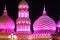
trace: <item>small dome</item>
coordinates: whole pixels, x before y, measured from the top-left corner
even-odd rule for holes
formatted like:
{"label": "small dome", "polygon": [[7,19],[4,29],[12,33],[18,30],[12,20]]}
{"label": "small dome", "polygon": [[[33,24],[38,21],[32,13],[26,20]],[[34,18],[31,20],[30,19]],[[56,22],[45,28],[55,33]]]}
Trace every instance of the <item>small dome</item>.
{"label": "small dome", "polygon": [[[58,20],[57,23],[57,27],[60,27],[60,20]],[[60,19],[60,16],[59,17]]]}
{"label": "small dome", "polygon": [[33,27],[34,31],[41,30],[56,30],[56,25],[54,20],[47,15],[46,16],[45,6],[43,12],[43,13],[41,17],[40,17],[34,22]]}
{"label": "small dome", "polygon": [[60,19],[57,23],[58,32],[60,32]]}
{"label": "small dome", "polygon": [[6,5],[2,16],[0,16],[0,29],[10,29],[14,30],[15,26],[14,22],[7,14]]}
{"label": "small dome", "polygon": [[58,32],[60,32],[60,15],[59,17],[59,21],[58,19],[57,24]]}
{"label": "small dome", "polygon": [[60,19],[57,23],[57,27],[60,27]]}
{"label": "small dome", "polygon": [[20,10],[24,9],[28,9],[29,8],[28,3],[24,0],[20,2],[18,8],[18,9],[22,9]]}

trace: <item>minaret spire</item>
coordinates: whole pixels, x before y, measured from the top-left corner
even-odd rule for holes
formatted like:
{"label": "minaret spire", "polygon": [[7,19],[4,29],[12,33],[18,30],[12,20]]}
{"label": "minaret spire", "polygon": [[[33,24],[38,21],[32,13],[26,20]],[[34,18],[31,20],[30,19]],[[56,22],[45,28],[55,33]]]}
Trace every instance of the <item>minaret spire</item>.
{"label": "minaret spire", "polygon": [[46,15],[45,5],[44,4],[43,15]]}
{"label": "minaret spire", "polygon": [[5,4],[3,15],[7,15],[6,5]]}

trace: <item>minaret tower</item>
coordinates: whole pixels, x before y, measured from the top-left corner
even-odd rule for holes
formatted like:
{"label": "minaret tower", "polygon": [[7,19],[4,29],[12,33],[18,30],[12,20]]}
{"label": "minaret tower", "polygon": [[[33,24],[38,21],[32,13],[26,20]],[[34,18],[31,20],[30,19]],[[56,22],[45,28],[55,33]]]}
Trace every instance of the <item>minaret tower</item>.
{"label": "minaret tower", "polygon": [[28,3],[24,0],[23,0],[19,3],[18,7],[19,11],[18,9],[18,17],[16,21],[16,31],[19,32],[19,31],[22,32],[22,31],[25,32],[27,31],[28,32],[32,31],[30,30],[31,22],[29,18],[29,14],[28,7],[29,9]]}

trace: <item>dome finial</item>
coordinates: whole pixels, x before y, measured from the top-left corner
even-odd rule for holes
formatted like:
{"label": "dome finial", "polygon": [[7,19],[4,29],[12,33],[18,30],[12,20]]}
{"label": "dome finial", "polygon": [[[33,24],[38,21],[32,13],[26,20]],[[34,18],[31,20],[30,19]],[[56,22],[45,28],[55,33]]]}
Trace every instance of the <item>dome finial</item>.
{"label": "dome finial", "polygon": [[44,4],[43,15],[47,14],[46,13],[45,6]]}
{"label": "dome finial", "polygon": [[18,8],[20,10],[24,10],[29,8],[29,6],[26,0],[23,0],[19,3]]}
{"label": "dome finial", "polygon": [[5,13],[6,11],[6,6],[5,4],[4,11]]}
{"label": "dome finial", "polygon": [[3,15],[7,15],[6,5],[5,4]]}
{"label": "dome finial", "polygon": [[44,6],[44,12],[45,10],[45,4]]}
{"label": "dome finial", "polygon": [[5,11],[6,9],[6,4],[5,6]]}

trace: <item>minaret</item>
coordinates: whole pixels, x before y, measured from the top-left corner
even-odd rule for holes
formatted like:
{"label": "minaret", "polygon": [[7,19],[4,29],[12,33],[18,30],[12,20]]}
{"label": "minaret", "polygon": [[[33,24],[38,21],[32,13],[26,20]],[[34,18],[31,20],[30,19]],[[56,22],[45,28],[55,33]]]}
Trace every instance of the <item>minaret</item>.
{"label": "minaret", "polygon": [[18,17],[16,21],[16,29],[17,33],[19,31],[29,31],[30,33],[30,30],[31,22],[29,18],[29,14],[28,7],[29,9],[28,3],[24,0],[23,0],[19,3],[18,7],[19,11],[18,9]]}

